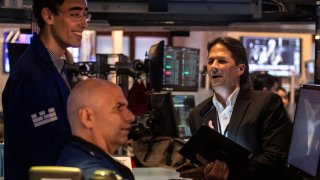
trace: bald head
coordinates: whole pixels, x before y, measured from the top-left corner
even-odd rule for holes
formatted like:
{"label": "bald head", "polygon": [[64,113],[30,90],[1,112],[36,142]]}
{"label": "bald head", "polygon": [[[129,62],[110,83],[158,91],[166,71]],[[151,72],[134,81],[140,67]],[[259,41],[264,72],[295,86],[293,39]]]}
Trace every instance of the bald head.
{"label": "bald head", "polygon": [[122,89],[117,85],[109,81],[98,79],[88,79],[78,83],[72,90],[68,98],[67,107],[68,118],[73,135],[78,136],[89,142],[95,144],[109,153],[113,153],[120,146],[126,143],[131,124],[134,120],[134,116],[128,108],[127,109],[128,103],[122,92]]}
{"label": "bald head", "polygon": [[103,97],[111,95],[112,92],[117,91],[121,91],[121,88],[117,85],[111,82],[105,80],[97,79],[88,79],[78,83],[72,90],[69,96],[67,103],[67,107],[68,117],[69,121],[71,121],[76,117],[73,117],[77,114],[76,112],[82,107],[95,107],[99,105],[103,99]]}

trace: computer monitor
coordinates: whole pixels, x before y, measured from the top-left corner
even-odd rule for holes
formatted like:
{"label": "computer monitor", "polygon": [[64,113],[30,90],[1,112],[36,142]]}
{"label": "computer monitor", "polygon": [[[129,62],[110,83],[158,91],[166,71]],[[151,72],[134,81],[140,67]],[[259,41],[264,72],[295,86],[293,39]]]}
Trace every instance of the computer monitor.
{"label": "computer monitor", "polygon": [[152,125],[154,126],[154,132],[153,130],[154,135],[165,136],[175,137],[179,137],[177,122],[177,117],[176,113],[174,109],[173,101],[172,97],[171,92],[155,92],[150,94],[150,101],[151,109],[153,113],[154,116]]}
{"label": "computer monitor", "polygon": [[250,72],[261,71],[266,71],[273,76],[286,77],[293,75],[300,75],[301,63],[301,38],[276,37],[268,37],[258,36],[254,37],[248,36],[241,37],[243,44],[246,49],[249,63],[249,68]]}
{"label": "computer monitor", "polygon": [[178,116],[178,126],[179,134],[180,138],[189,138],[192,136],[189,123],[187,120],[188,117],[190,112],[195,106],[195,97],[196,96],[188,94],[190,95],[184,94],[186,95],[180,94],[173,94],[172,96],[175,110]]}
{"label": "computer monitor", "polygon": [[305,178],[320,179],[319,168],[320,142],[320,85],[314,85],[310,84],[308,85],[304,85],[300,87],[299,92],[294,120],[293,133],[292,132],[291,142],[289,150],[288,157],[289,170],[294,174],[301,177]]}
{"label": "computer monitor", "polygon": [[163,80],[163,90],[182,91],[197,91],[199,83],[199,67],[200,53],[200,49],[186,47],[164,46],[164,57],[163,61],[164,65],[163,73],[164,71]]}
{"label": "computer monitor", "polygon": [[151,46],[149,50],[149,57],[150,61],[149,70],[152,89],[156,92],[160,92],[161,90],[168,91],[197,91],[199,84],[199,69],[200,53],[200,49],[185,47],[179,47],[164,45],[164,41],[160,41],[160,42]]}

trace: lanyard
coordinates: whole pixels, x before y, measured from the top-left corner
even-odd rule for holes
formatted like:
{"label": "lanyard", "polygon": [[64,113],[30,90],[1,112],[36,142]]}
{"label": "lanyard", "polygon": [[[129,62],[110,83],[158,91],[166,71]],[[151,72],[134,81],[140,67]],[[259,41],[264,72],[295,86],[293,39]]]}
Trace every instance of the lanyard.
{"label": "lanyard", "polygon": [[227,125],[225,130],[223,133],[222,131],[219,117],[218,112],[216,109],[216,119],[217,129],[220,134],[223,134],[226,138],[228,134],[228,126],[230,125]]}

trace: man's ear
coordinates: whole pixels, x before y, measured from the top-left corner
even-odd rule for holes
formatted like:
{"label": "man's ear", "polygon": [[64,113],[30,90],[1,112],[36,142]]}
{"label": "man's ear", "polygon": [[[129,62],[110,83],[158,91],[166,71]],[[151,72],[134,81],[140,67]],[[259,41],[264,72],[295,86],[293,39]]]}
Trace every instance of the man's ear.
{"label": "man's ear", "polygon": [[241,76],[244,72],[246,67],[245,64],[239,64],[238,67],[238,75]]}
{"label": "man's ear", "polygon": [[54,16],[53,18],[54,14],[47,8],[43,8],[41,11],[41,14],[44,21],[49,25],[53,24],[53,20]]}
{"label": "man's ear", "polygon": [[82,125],[86,128],[92,128],[94,125],[94,113],[92,109],[84,107],[85,108],[80,108],[78,112],[79,114],[79,118],[81,122]]}

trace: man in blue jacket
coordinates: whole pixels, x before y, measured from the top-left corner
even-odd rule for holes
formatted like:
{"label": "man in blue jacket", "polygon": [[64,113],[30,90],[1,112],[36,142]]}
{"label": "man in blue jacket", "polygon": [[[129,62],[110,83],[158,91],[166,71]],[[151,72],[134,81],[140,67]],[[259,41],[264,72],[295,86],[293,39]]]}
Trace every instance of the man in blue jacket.
{"label": "man in blue jacket", "polygon": [[69,85],[66,80],[66,74],[64,73],[65,53],[67,47],[79,47],[81,43],[82,33],[88,25],[89,16],[86,0],[33,0],[33,12],[38,22],[40,29],[39,34],[34,34],[30,45],[17,62],[11,72],[2,95],[2,102],[4,114],[5,147],[4,148],[4,171],[6,180],[21,180],[28,179],[28,169],[34,165],[55,165],[62,149],[71,133],[67,119],[66,104],[70,89]]}
{"label": "man in blue jacket", "polygon": [[128,103],[120,87],[108,81],[99,79],[88,79],[78,83],[71,92],[67,102],[68,110],[68,117],[72,132],[73,137],[64,148],[59,159],[58,165],[67,166],[80,167],[86,180],[89,180],[95,170],[102,169],[109,169],[113,171],[124,179],[134,179],[132,172],[126,166],[114,159],[111,155],[115,153],[119,147],[127,143],[129,131],[131,124],[134,120],[134,116],[128,108]]}

